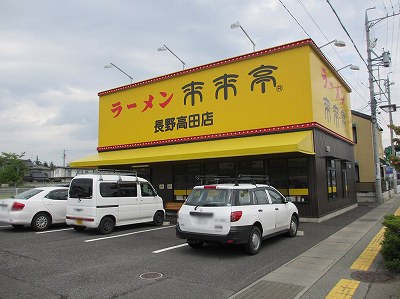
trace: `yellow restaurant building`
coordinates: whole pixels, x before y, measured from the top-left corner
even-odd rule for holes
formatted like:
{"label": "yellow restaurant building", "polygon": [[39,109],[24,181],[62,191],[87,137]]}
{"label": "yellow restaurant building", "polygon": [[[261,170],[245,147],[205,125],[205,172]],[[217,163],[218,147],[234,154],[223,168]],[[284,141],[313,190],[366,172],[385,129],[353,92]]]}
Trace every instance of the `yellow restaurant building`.
{"label": "yellow restaurant building", "polygon": [[250,174],[265,175],[269,177],[269,183],[277,188],[285,195],[293,197],[303,221],[320,221],[336,214],[355,207],[357,203],[355,187],[354,157],[349,87],[310,38],[189,69],[105,91],[99,93],[99,136],[97,154],[72,162],[70,167],[81,168],[104,168],[137,170],[139,174],[149,178],[165,202],[182,202],[197,183],[196,176],[205,175],[235,176],[239,174]]}

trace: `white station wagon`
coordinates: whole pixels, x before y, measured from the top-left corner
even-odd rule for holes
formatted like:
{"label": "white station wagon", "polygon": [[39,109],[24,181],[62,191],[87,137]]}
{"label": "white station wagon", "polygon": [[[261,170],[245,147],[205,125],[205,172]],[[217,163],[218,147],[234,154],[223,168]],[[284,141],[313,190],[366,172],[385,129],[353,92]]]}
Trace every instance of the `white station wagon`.
{"label": "white station wagon", "polygon": [[245,244],[245,249],[248,254],[254,255],[259,252],[262,239],[286,232],[289,237],[296,237],[299,223],[299,216],[297,207],[291,202],[290,198],[286,198],[277,190],[269,185],[243,184],[235,184],[219,184],[196,186],[178,212],[178,218],[176,228],[176,233],[179,238],[187,239],[187,243],[193,248],[199,248],[206,242],[218,242],[224,244]]}

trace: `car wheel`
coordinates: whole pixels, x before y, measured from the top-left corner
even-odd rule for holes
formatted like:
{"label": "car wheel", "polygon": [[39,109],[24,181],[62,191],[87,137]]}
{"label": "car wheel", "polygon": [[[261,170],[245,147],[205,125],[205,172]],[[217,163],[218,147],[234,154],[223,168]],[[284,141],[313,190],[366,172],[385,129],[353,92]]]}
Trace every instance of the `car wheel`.
{"label": "car wheel", "polygon": [[163,224],[164,220],[164,213],[160,211],[157,211],[154,216],[153,219],[153,224],[156,226],[161,226]]}
{"label": "car wheel", "polygon": [[203,242],[198,240],[188,239],[187,242],[190,247],[197,249],[197,248],[201,248],[203,246]]}
{"label": "car wheel", "polygon": [[290,221],[290,225],[288,235],[290,237],[295,237],[297,235],[298,225],[298,221],[296,217],[294,216],[292,216]]}
{"label": "car wheel", "polygon": [[43,231],[47,229],[50,226],[51,222],[50,217],[48,214],[44,213],[39,213],[34,216],[32,221],[31,224],[33,230],[38,231]]}
{"label": "car wheel", "polygon": [[16,229],[20,229],[24,227],[24,225],[18,225],[20,224],[16,225],[18,224],[12,224],[12,228],[13,227]]}
{"label": "car wheel", "polygon": [[87,228],[84,226],[83,226],[74,225],[73,227],[75,231],[83,231]]}
{"label": "car wheel", "polygon": [[251,255],[255,255],[260,251],[261,245],[261,241],[262,241],[261,237],[261,233],[260,229],[256,226],[254,226],[251,230],[249,236],[249,238],[247,244],[245,244],[245,250],[247,254]]}
{"label": "car wheel", "polygon": [[109,234],[114,230],[115,224],[112,218],[108,217],[104,217],[101,221],[98,228],[100,232],[100,233],[105,234]]}

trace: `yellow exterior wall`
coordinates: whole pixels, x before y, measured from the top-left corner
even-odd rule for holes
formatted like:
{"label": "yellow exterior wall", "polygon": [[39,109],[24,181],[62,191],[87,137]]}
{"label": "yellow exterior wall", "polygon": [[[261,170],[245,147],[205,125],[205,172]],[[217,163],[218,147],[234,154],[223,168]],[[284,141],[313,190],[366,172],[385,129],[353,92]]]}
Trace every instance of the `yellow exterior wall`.
{"label": "yellow exterior wall", "polygon": [[317,122],[332,131],[352,141],[352,130],[351,111],[349,91],[344,87],[337,78],[316,54],[312,51],[310,51],[310,65],[312,90],[313,120]]}
{"label": "yellow exterior wall", "polygon": [[[99,147],[133,144],[144,142],[151,142],[188,137],[273,127],[311,122],[314,120],[311,98],[310,71],[310,58],[311,47],[307,45],[291,49],[209,68],[116,92],[108,93],[100,93],[99,124]],[[256,78],[251,72],[256,69],[264,66],[268,67],[263,72],[265,80],[259,83],[253,82]],[[196,84],[194,100],[189,96],[185,98],[186,94],[184,86],[193,82],[200,82],[204,84]],[[225,75],[236,75],[226,78],[228,86],[225,96],[222,86],[223,79],[214,81]],[[186,118],[187,128],[178,127],[179,117]],[[188,119],[192,116],[201,119],[198,123],[193,122],[194,126],[190,127]],[[200,92],[203,98],[200,102]],[[265,89],[263,93],[262,83]],[[168,122],[173,124],[166,126]]]}
{"label": "yellow exterior wall", "polygon": [[[352,114],[352,120],[356,127],[357,137],[357,142],[354,147],[355,161],[359,166],[359,178],[360,182],[375,182],[375,170],[373,150],[372,135],[372,128],[370,119],[365,118]],[[380,153],[380,158],[383,158],[382,139],[381,133],[379,130],[378,137],[378,141]]]}

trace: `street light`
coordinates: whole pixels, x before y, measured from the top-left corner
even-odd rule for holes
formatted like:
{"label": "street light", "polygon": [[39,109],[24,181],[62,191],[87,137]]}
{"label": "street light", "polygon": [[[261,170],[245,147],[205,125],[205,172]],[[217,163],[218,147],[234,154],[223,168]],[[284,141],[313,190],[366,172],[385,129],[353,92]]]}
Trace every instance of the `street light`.
{"label": "street light", "polygon": [[351,64],[347,65],[341,68],[337,69],[338,72],[343,69],[349,67],[350,67],[351,70],[360,70],[359,66]]}
{"label": "street light", "polygon": [[396,112],[398,107],[399,109],[400,107],[400,106],[396,106],[395,104],[391,104],[389,105],[385,105],[379,106],[381,109],[387,113]]}
{"label": "street light", "polygon": [[114,64],[112,63],[109,64],[104,66],[104,68],[115,68],[117,69],[124,74],[130,78],[130,83],[132,84],[133,77],[132,77],[125,72]]}
{"label": "street light", "polygon": [[253,46],[253,52],[255,52],[255,43],[253,41],[246,32],[240,24],[239,21],[234,22],[236,23],[231,24],[231,29],[233,29],[240,28],[251,42]]}
{"label": "street light", "polygon": [[319,47],[321,50],[321,48],[333,43],[335,45],[333,46],[340,47],[345,47],[346,45],[344,41],[339,40],[335,39],[336,40],[333,40]]}
{"label": "street light", "polygon": [[173,52],[165,45],[162,45],[164,46],[158,48],[157,51],[165,51],[167,50],[173,55],[181,62],[183,66],[183,71],[185,68],[185,63]]}

